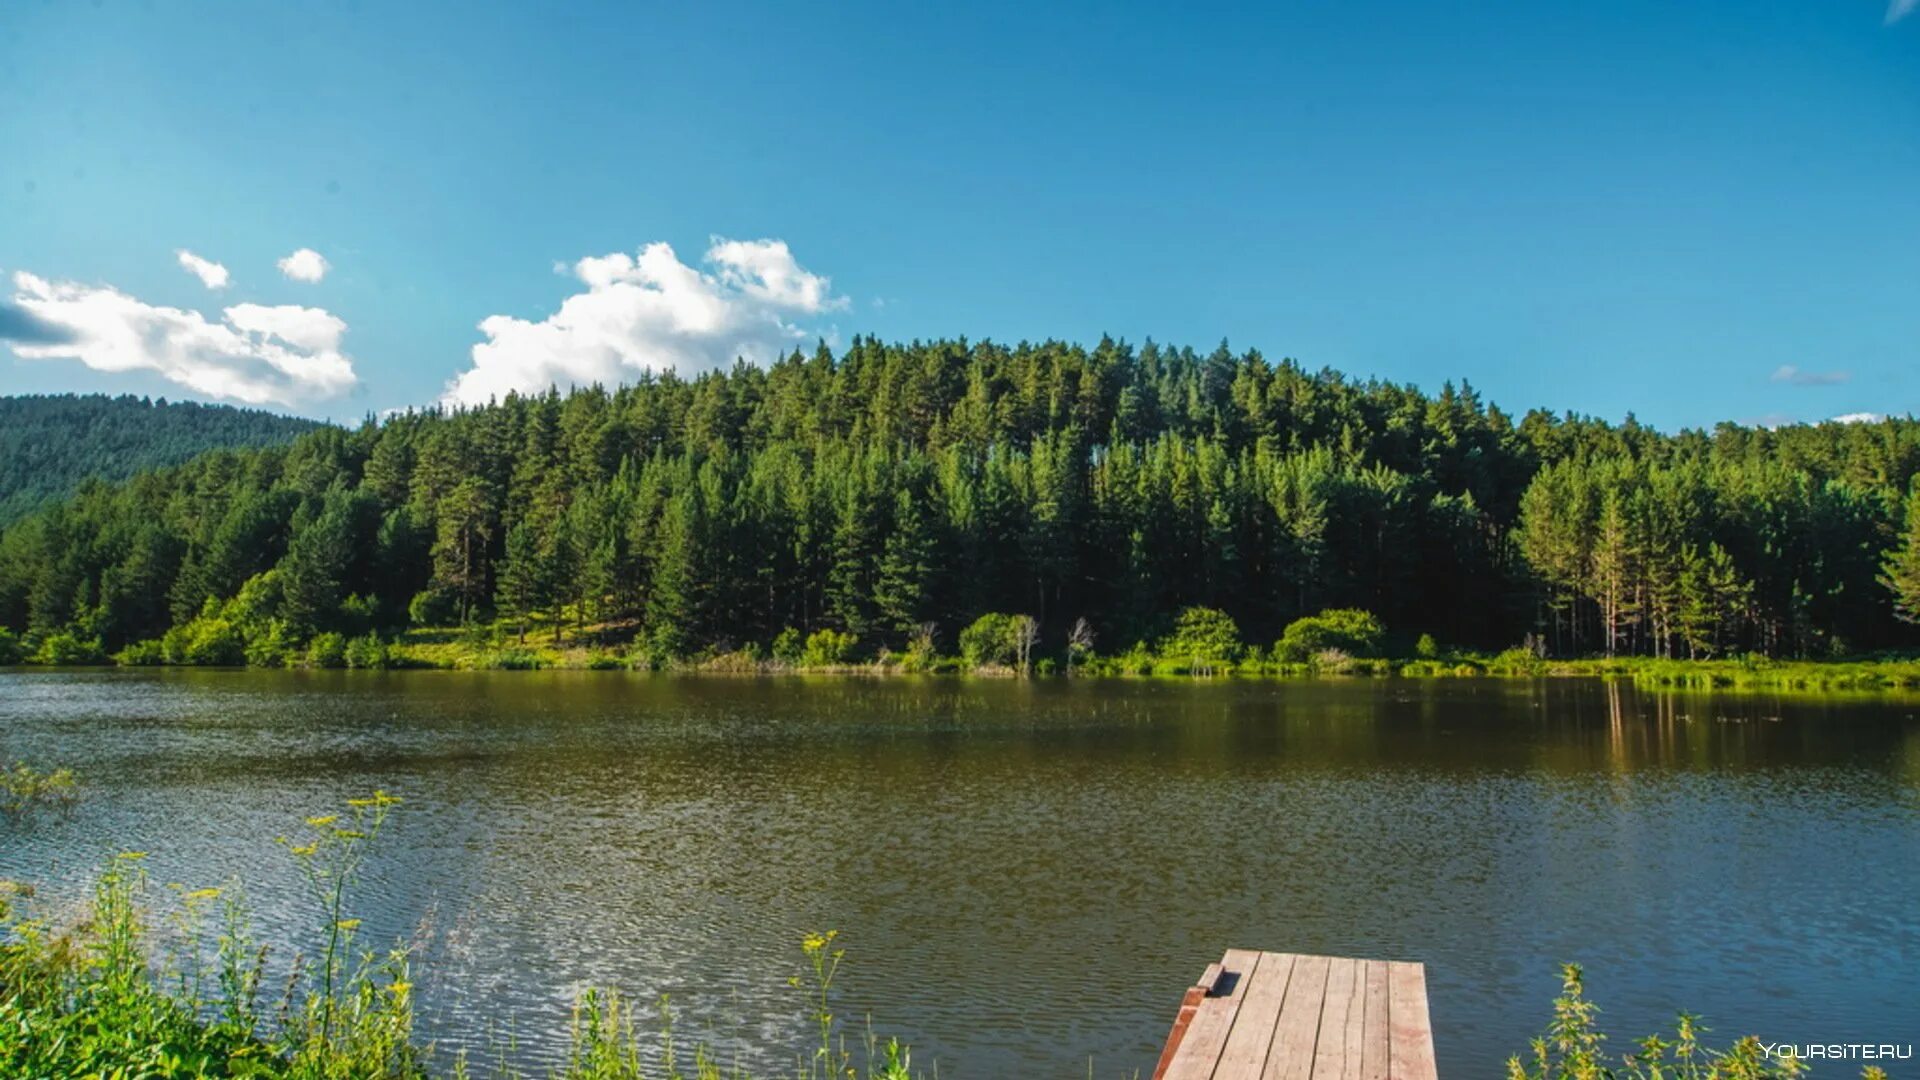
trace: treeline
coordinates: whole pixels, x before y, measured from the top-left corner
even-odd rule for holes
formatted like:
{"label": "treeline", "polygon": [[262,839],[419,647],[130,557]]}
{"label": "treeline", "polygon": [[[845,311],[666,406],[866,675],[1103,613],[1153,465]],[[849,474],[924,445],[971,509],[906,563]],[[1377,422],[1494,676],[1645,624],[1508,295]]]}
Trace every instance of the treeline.
{"label": "treeline", "polygon": [[1295,619],[1327,609],[1365,609],[1394,631],[1466,646],[1580,653],[1826,655],[1914,645],[1920,546],[1907,496],[1920,462],[1920,425],[1909,419],[1763,430],[1732,425],[1668,436],[1645,427],[1535,411],[1516,421],[1463,385],[1432,394],[1234,352],[1100,345],[890,344],[860,337],[839,357],[823,346],[772,365],[508,400],[486,408],[404,414],[351,431],[325,427],[282,447],[220,451],[113,486],[95,485],[0,533],[0,622],[31,644],[53,638],[109,651],[181,628],[292,647],[317,635],[484,622],[578,638],[639,641],[667,656],[773,643],[786,630],[851,634],[857,650],[900,649],[930,634],[945,650],[986,612],[1022,613],[1037,622],[1037,651],[1064,655],[1075,627],[1108,651],[1163,637],[1189,606],[1225,611],[1248,642],[1272,641]]}
{"label": "treeline", "polygon": [[140,397],[66,394],[0,397],[0,525],[17,520],[42,505],[72,492],[87,478],[121,481],[141,470],[184,462],[211,448],[285,443],[319,426],[316,422],[257,410]]}

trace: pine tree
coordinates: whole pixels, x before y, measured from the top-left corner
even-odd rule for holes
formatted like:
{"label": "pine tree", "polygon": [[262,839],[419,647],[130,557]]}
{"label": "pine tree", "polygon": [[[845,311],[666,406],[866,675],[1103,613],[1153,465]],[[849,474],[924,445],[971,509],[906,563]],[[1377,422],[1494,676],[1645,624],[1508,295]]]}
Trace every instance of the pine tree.
{"label": "pine tree", "polygon": [[935,536],[928,513],[911,489],[903,489],[895,494],[891,527],[879,560],[873,594],[879,621],[886,629],[903,637],[914,632],[927,617],[934,576]]}
{"label": "pine tree", "polygon": [[1752,595],[1752,583],[1741,576],[1730,554],[1718,544],[1709,544],[1706,568],[1708,588],[1712,599],[1714,652],[1731,647],[1740,633]]}
{"label": "pine tree", "polygon": [[655,647],[670,655],[679,655],[699,640],[704,630],[708,591],[704,563],[705,509],[696,487],[688,486],[665,505],[652,557],[653,574],[647,602],[647,629]]}
{"label": "pine tree", "polygon": [[347,498],[343,493],[329,498],[324,508],[310,523],[296,530],[281,565],[284,594],[282,616],[293,641],[304,641],[335,618],[345,594],[345,578],[355,545]]}
{"label": "pine tree", "polygon": [[531,523],[523,521],[508,531],[504,557],[497,574],[498,581],[496,604],[500,614],[516,623],[518,639],[524,643],[529,619],[546,608],[551,601],[552,589],[547,564],[541,553],[538,532]]}
{"label": "pine tree", "polygon": [[538,551],[542,577],[546,583],[544,606],[549,609],[554,641],[560,642],[566,607],[572,606],[579,619],[585,602],[582,569],[584,562],[579,546],[574,517],[568,513],[559,513],[542,529]]}
{"label": "pine tree", "polygon": [[1638,606],[1632,591],[1633,578],[1637,571],[1637,553],[1633,547],[1625,499],[1618,488],[1611,488],[1603,496],[1593,549],[1591,567],[1591,585],[1593,597],[1600,609],[1605,655],[1615,656],[1623,637],[1626,625]]}
{"label": "pine tree", "polygon": [[1893,593],[1895,611],[1903,621],[1920,623],[1920,481],[1915,481],[1906,498],[1905,526],[1899,543],[1887,552],[1882,564],[1879,582]]}
{"label": "pine tree", "polygon": [[1719,604],[1710,579],[1708,560],[1694,544],[1687,544],[1681,550],[1676,622],[1678,631],[1688,650],[1689,657],[1710,656],[1717,650],[1719,623]]}
{"label": "pine tree", "polygon": [[487,595],[489,576],[488,547],[493,537],[495,524],[492,492],[489,484],[479,477],[467,477],[451,490],[437,508],[436,542],[432,550],[435,582],[451,590],[459,599],[459,617],[463,623],[470,621]]}
{"label": "pine tree", "polygon": [[866,635],[873,622],[875,545],[872,513],[866,492],[857,488],[841,497],[830,540],[831,561],[826,593],[828,611],[840,628],[858,637]]}

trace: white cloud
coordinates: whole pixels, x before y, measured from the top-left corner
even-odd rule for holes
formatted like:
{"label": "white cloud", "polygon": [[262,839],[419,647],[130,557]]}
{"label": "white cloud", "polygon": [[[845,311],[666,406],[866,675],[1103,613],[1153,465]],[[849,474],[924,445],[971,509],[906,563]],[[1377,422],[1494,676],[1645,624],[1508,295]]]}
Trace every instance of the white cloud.
{"label": "white cloud", "polygon": [[1903,19],[1920,6],[1920,0],[1891,0],[1885,17],[1885,25],[1891,25]]}
{"label": "white cloud", "polygon": [[1864,423],[1877,423],[1886,419],[1884,414],[1872,412],[1855,412],[1832,417],[1830,422],[1843,424]]}
{"label": "white cloud", "polygon": [[277,266],[284,275],[293,280],[311,283],[320,282],[331,268],[330,264],[322,255],[310,248],[302,248],[277,261]]}
{"label": "white cloud", "polygon": [[186,249],[177,249],[176,255],[179,265],[199,279],[206,288],[213,290],[224,289],[230,282],[230,273],[224,265],[201,257]]}
{"label": "white cloud", "polygon": [[1844,384],[1851,379],[1850,372],[1842,371],[1814,372],[1803,371],[1792,365],[1780,365],[1771,376],[1771,381],[1786,383],[1798,386],[1824,386]]}
{"label": "white cloud", "polygon": [[324,309],[243,303],[227,308],[217,323],[194,311],[151,305],[109,287],[50,281],[25,272],[16,272],[11,306],[29,316],[42,332],[8,339],[12,350],[23,359],[75,360],[102,372],[150,371],[203,395],[251,404],[293,405],[346,392],[358,383],[350,358],[339,349],[347,324]]}
{"label": "white cloud", "polygon": [[578,259],[571,271],[587,288],[568,297],[554,314],[536,323],[506,315],[489,316],[478,325],[488,340],[472,347],[472,366],[449,382],[442,400],[452,404],[480,404],[511,392],[534,393],[553,385],[615,384],[640,372],[673,370],[688,373],[729,365],[738,357],[762,363],[814,335],[791,320],[844,308],[848,301],[832,294],[830,279],[801,268],[783,240],[733,241],[715,237],[702,261],[712,269],[707,273],[681,262],[670,245],[659,241],[642,248],[636,258],[623,252]]}

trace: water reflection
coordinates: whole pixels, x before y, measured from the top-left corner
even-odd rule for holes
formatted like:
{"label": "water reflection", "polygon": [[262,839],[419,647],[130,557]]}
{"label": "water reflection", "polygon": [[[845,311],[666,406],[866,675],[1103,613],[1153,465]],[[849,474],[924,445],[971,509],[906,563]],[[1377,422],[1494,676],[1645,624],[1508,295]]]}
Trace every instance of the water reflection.
{"label": "water reflection", "polygon": [[1236,683],[664,678],[608,673],[162,673],[0,674],[0,754],[73,765],[90,779],[91,796],[71,819],[0,831],[0,872],[77,890],[110,848],[144,847],[162,879],[201,883],[243,876],[264,925],[287,933],[304,924],[294,880],[270,836],[302,815],[379,785],[410,798],[362,894],[371,930],[393,937],[433,926],[433,965],[422,996],[429,1028],[450,1045],[473,1045],[475,1016],[517,1015],[519,1057],[545,1062],[573,991],[598,982],[675,995],[693,1024],[730,1043],[796,1039],[804,1007],[785,987],[802,931],[837,926],[853,951],[847,1008],[904,1034],[947,1076],[1086,1075],[1147,1069],[1182,988],[1226,945],[1427,959],[1442,1069],[1450,1075],[1488,1075],[1540,1025],[1559,959],[1582,959],[1618,1036],[1638,1035],[1682,1005],[1789,1038],[1920,1039],[1911,1005],[1920,983],[1920,737],[1913,700],[1650,693],[1593,681]]}

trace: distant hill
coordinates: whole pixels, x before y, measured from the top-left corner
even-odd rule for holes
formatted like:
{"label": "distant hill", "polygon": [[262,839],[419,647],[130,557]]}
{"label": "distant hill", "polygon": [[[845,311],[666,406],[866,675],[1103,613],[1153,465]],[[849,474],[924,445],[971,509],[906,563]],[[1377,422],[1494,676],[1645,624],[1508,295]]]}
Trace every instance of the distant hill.
{"label": "distant hill", "polygon": [[65,394],[0,397],[0,525],[19,519],[42,504],[68,494],[90,476],[118,482],[144,469],[184,462],[206,450],[224,447],[249,447],[285,443],[321,425],[316,421],[279,415],[260,410],[123,396]]}

